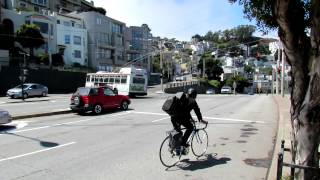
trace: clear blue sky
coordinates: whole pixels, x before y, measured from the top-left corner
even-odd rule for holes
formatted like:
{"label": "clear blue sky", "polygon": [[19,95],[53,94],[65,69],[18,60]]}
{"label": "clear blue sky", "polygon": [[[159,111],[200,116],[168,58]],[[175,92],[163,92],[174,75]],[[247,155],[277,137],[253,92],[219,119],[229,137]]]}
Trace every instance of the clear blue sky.
{"label": "clear blue sky", "polygon": [[[139,26],[146,22],[152,30],[151,33],[155,36],[165,37],[188,41],[193,35],[198,34],[203,35],[210,30],[215,31],[229,29],[241,25],[246,25],[250,24],[255,25],[255,22],[251,22],[243,17],[242,7],[237,4],[232,5],[226,0],[94,0],[95,6],[106,8],[107,16],[123,22],[128,26]],[[255,35],[261,36],[261,34],[258,30]],[[274,37],[274,33],[270,36]]]}

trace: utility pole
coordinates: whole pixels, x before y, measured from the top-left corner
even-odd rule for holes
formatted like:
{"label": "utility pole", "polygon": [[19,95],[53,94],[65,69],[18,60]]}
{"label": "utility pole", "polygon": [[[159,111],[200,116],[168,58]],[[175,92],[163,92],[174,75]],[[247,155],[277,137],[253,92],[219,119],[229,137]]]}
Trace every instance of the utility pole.
{"label": "utility pole", "polygon": [[203,79],[205,76],[205,58],[203,58]]}
{"label": "utility pole", "polygon": [[160,50],[160,64],[161,78],[161,90],[163,93],[163,58],[162,60],[163,56],[162,58],[163,54],[162,56],[162,50]]}
{"label": "utility pole", "polygon": [[282,60],[281,75],[281,94],[283,98],[284,96],[284,68],[285,54],[283,50],[282,53]]}
{"label": "utility pole", "polygon": [[276,95],[280,94],[279,93],[279,72],[278,72],[280,64],[281,54],[281,50],[279,45],[278,52],[278,56],[276,68]]}

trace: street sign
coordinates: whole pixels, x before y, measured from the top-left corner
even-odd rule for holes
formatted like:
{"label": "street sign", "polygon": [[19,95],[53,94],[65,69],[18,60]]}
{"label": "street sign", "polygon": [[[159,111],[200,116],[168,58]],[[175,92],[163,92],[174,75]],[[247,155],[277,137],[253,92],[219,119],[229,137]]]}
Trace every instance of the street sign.
{"label": "street sign", "polygon": [[237,85],[237,84],[234,80],[233,84],[233,88],[236,89]]}

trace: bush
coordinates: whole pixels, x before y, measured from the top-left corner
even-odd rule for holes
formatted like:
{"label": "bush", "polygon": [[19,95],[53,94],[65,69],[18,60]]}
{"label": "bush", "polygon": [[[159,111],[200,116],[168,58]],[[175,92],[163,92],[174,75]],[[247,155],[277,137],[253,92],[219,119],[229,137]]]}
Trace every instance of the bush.
{"label": "bush", "polygon": [[221,84],[218,80],[211,80],[207,83],[210,85],[216,88],[220,88]]}
{"label": "bush", "polygon": [[81,67],[81,64],[77,62],[74,62],[72,66],[75,67]]}

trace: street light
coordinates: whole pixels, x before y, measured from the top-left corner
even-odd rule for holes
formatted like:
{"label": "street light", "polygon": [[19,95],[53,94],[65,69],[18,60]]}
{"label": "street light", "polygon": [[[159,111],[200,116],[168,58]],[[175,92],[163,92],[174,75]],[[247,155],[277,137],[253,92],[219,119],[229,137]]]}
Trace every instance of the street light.
{"label": "street light", "polygon": [[26,59],[26,56],[30,56],[31,55],[24,53],[20,53],[19,51],[19,54],[23,55],[24,59],[23,60],[23,65],[21,65],[22,67],[21,69],[19,78],[21,83],[21,96],[23,101],[25,100],[24,93],[23,85],[26,80],[26,78],[28,74]]}

